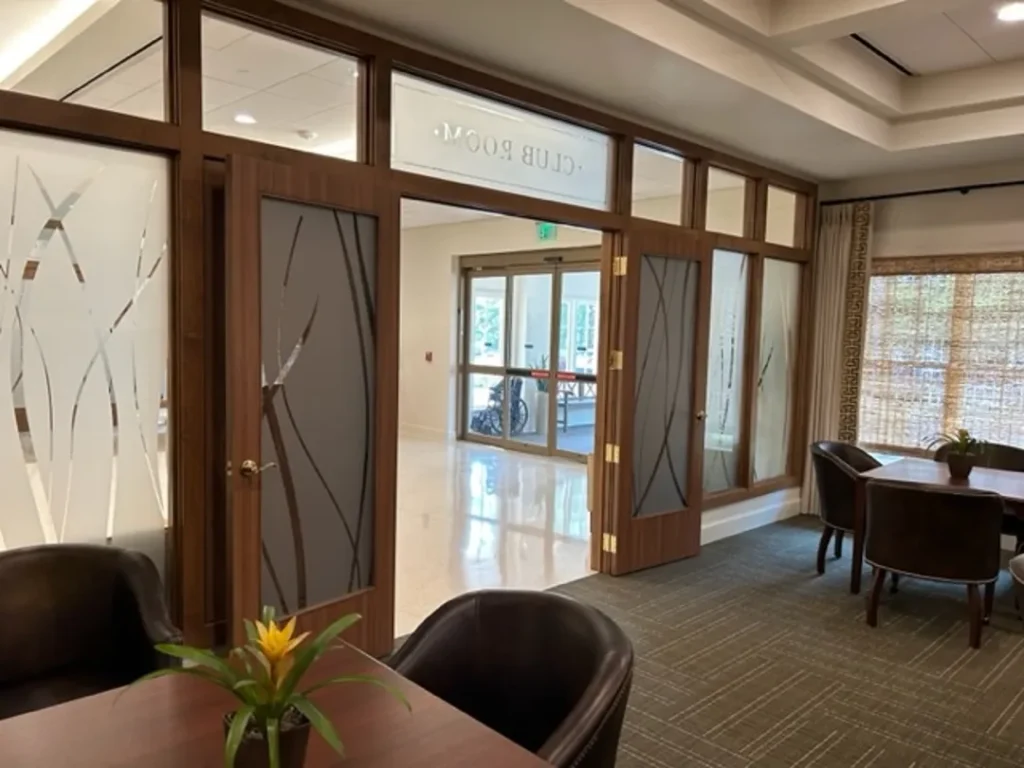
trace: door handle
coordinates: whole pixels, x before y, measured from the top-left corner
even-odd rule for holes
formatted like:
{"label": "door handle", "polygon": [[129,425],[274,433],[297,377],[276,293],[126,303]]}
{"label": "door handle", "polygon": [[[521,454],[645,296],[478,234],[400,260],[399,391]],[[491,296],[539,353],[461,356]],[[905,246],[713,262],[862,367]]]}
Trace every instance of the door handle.
{"label": "door handle", "polygon": [[697,421],[702,421],[706,418],[706,414],[705,411],[701,410],[702,411],[697,412],[696,417]]}
{"label": "door handle", "polygon": [[269,462],[261,466],[255,461],[250,459],[245,459],[240,466],[240,473],[243,477],[250,478],[255,476],[267,470],[277,466],[275,462]]}

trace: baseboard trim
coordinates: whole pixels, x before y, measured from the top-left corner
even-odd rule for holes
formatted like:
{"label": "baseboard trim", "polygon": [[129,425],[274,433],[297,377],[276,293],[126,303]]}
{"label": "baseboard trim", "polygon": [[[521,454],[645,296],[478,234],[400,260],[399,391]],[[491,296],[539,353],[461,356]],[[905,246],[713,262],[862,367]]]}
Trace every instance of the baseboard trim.
{"label": "baseboard trim", "polygon": [[701,544],[706,545],[716,541],[765,526],[800,514],[800,504],[799,491],[794,489],[775,493],[711,511],[702,515],[701,532]]}
{"label": "baseboard trim", "polygon": [[452,437],[445,430],[409,423],[403,423],[399,425],[399,436],[404,434],[409,436],[438,438],[445,438]]}

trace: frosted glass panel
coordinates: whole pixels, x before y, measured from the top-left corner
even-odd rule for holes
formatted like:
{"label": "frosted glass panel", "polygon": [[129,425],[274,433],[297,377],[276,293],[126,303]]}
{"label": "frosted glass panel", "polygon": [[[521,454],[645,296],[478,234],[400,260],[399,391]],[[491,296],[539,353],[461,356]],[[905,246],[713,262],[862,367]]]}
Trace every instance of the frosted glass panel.
{"label": "frosted glass panel", "polygon": [[59,542],[109,543],[143,551],[162,567],[167,519],[167,425],[166,380],[168,345],[168,161],[158,157],[0,130],[0,364],[0,549]]}
{"label": "frosted glass panel", "polygon": [[261,207],[261,277],[263,389],[262,461],[276,465],[261,473],[262,602],[288,613],[342,596],[372,584],[375,372],[375,297],[377,223],[374,217],[266,198]]}
{"label": "frosted glass panel", "polygon": [[689,477],[690,435],[692,416],[693,366],[697,303],[701,265],[697,262],[646,255],[641,258],[634,411],[633,478],[633,513],[636,517],[686,509]]}
{"label": "frosted glass panel", "polygon": [[763,480],[785,475],[787,470],[787,457],[792,426],[793,394],[796,372],[801,276],[799,264],[767,259],[764,263],[759,372],[757,387],[757,415],[755,427],[754,462],[754,481]]}
{"label": "frosted glass panel", "polygon": [[704,459],[703,488],[708,494],[744,485],[743,479],[738,476],[742,418],[746,313],[748,277],[748,258],[745,254],[715,250],[713,264],[706,402],[705,454]]}

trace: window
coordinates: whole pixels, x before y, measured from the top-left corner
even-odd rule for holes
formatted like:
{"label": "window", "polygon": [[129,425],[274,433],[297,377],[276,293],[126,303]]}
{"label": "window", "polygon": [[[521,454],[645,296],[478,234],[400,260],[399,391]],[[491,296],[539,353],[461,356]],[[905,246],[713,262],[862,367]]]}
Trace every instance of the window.
{"label": "window", "polygon": [[605,210],[610,204],[612,141],[607,135],[402,73],[394,73],[392,84],[393,111],[391,158],[394,169],[555,201]]}
{"label": "window", "polygon": [[641,144],[634,144],[632,191],[632,215],[639,217],[674,224],[682,223],[683,202],[682,198],[685,160],[678,155],[648,147]]}
{"label": "window", "polygon": [[118,2],[31,0],[11,3],[5,0],[0,11],[0,89],[156,120],[166,120],[164,31],[165,5],[155,0],[122,0]]}
{"label": "window", "polygon": [[797,233],[797,222],[804,217],[798,216],[798,212],[805,203],[805,198],[801,195],[779,187],[769,186],[767,192],[767,198],[766,229],[765,240],[770,243],[793,247],[802,245],[803,233]]}
{"label": "window", "polygon": [[747,179],[739,175],[713,167],[709,169],[705,228],[710,231],[741,237],[747,234],[745,230],[746,212],[746,193]]}
{"label": "window", "polygon": [[1024,447],[1024,422],[1019,417],[1024,408],[1024,291],[1024,273],[963,274],[880,274],[871,278],[859,416],[859,440],[868,445],[898,449],[922,449],[933,435],[964,427],[985,440]]}
{"label": "window", "polygon": [[580,373],[595,374],[597,370],[598,307],[595,301],[575,300],[561,301],[560,312],[559,346],[563,356],[559,361],[558,370]]}
{"label": "window", "polygon": [[705,492],[712,493],[745,485],[745,479],[740,477],[741,429],[744,397],[748,271],[748,258],[745,254],[715,250],[713,264],[706,400],[705,450],[703,484]]}
{"label": "window", "polygon": [[348,160],[357,160],[359,115],[362,90],[360,86],[361,68],[357,59],[282,38],[235,23],[205,16],[202,25],[203,127],[208,131]]}
{"label": "window", "polygon": [[0,332],[4,353],[0,358],[0,397],[6,417],[0,420],[0,473],[3,478],[3,503],[0,507],[0,549],[47,543],[108,543],[145,552],[157,565],[164,563],[168,506],[168,422],[167,383],[170,266],[168,250],[170,161],[162,157],[10,131],[0,131],[0,241],[6,244],[6,268],[0,271],[3,293]]}
{"label": "window", "polygon": [[788,472],[788,457],[791,439],[794,403],[794,389],[799,341],[798,331],[801,284],[801,265],[772,259],[764,259],[759,366],[756,388],[756,416],[753,466],[755,482],[782,476]]}

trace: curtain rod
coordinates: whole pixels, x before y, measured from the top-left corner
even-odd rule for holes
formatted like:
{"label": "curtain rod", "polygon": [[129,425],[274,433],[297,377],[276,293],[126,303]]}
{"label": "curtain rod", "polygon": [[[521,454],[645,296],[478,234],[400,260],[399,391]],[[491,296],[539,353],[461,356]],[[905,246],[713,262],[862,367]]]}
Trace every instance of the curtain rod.
{"label": "curtain rod", "polygon": [[883,194],[824,201],[820,203],[821,207],[862,202],[871,202],[917,196],[926,196],[959,192],[964,195],[974,190],[990,189],[1024,185],[1024,180],[1017,181],[995,182],[956,186],[897,193]]}

